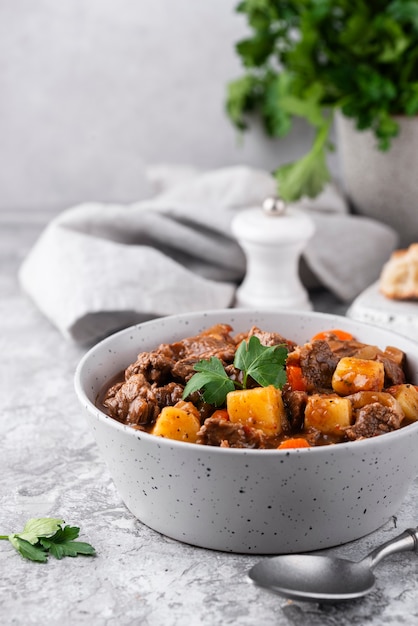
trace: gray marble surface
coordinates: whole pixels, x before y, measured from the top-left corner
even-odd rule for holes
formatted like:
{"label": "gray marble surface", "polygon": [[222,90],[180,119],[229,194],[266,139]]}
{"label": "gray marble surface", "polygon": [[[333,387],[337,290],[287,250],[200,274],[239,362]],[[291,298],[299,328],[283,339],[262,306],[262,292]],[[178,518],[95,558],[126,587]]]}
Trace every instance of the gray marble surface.
{"label": "gray marble surface", "polygon": [[[161,536],[143,525],[127,511],[117,493],[85,422],[73,389],[73,370],[86,349],[67,342],[19,290],[16,273],[20,263],[43,227],[43,218],[19,218],[4,214],[0,219],[0,350],[0,380],[2,401],[0,407],[0,535],[19,531],[29,517],[52,516],[81,527],[81,537],[95,546],[98,556],[57,561],[51,557],[46,565],[22,559],[6,541],[0,542],[0,624],[5,625],[71,625],[75,624],[164,626],[269,625],[281,626],[418,624],[418,556],[413,553],[392,556],[378,567],[376,588],[365,599],[336,606],[291,602],[256,587],[247,581],[246,572],[259,558],[252,556],[226,554],[195,548]],[[418,482],[417,478],[397,516],[372,535],[326,552],[357,560],[380,542],[387,540],[405,528],[418,525]],[[317,310],[346,310],[326,294],[316,294],[315,301]]]}

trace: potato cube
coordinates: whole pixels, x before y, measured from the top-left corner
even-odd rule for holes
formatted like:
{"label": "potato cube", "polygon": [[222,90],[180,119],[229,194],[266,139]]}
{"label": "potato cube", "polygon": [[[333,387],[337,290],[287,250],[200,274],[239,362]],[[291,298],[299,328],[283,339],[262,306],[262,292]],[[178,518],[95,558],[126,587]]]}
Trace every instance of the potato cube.
{"label": "potato cube", "polygon": [[188,442],[195,443],[197,438],[197,434],[200,428],[200,420],[195,416],[194,411],[190,411],[174,406],[169,406],[163,408],[156,421],[151,433],[157,436]]}
{"label": "potato cube", "polygon": [[410,420],[417,421],[418,419],[418,389],[414,385],[408,384],[402,384],[397,386],[393,393],[393,395],[398,402],[406,418]]}
{"label": "potato cube", "polygon": [[353,410],[360,409],[369,404],[378,403],[383,406],[388,407],[402,415],[402,410],[400,405],[392,393],[389,393],[384,391],[380,392],[366,391],[361,391],[347,397],[351,402]]}
{"label": "potato cube", "polygon": [[177,409],[182,409],[188,413],[192,413],[200,422],[200,414],[198,409],[193,403],[189,401],[180,400],[173,406]]}
{"label": "potato cube", "polygon": [[338,363],[332,378],[332,387],[334,391],[340,395],[345,396],[361,391],[382,391],[384,384],[384,365],[379,361],[370,360],[351,357],[343,357]]}
{"label": "potato cube", "polygon": [[239,423],[253,428],[262,430],[265,434],[270,435],[279,434],[282,430],[282,422],[285,418],[285,411],[280,390],[271,385],[266,387],[258,387],[250,389],[231,391],[227,396],[227,409],[229,416],[231,422]]}
{"label": "potato cube", "polygon": [[352,406],[349,399],[335,396],[315,394],[309,397],[305,410],[305,428],[314,428],[325,434],[339,435],[343,434],[342,429],[351,425],[352,410]]}

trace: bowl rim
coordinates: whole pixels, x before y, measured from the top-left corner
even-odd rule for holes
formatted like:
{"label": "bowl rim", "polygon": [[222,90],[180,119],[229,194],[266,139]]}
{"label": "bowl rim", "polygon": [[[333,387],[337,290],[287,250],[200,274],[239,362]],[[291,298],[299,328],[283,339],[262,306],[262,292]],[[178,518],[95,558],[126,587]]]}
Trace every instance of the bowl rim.
{"label": "bowl rim", "polygon": [[240,308],[232,309],[220,309],[197,311],[157,317],[122,329],[106,337],[90,347],[78,362],[74,375],[74,386],[77,397],[87,412],[103,423],[136,439],[148,441],[154,445],[184,449],[194,449],[201,452],[206,451],[216,454],[237,454],[241,456],[252,456],[256,455],[284,457],[304,454],[329,455],[336,449],[343,451],[358,450],[372,443],[376,444],[383,439],[382,445],[390,439],[409,437],[410,432],[418,429],[418,421],[393,431],[374,437],[364,439],[321,446],[312,446],[305,448],[271,449],[245,448],[230,448],[193,443],[155,436],[145,431],[138,430],[107,415],[90,400],[82,384],[82,376],[85,368],[96,351],[102,349],[122,336],[144,327],[184,318],[200,318],[216,314],[250,313],[254,315],[274,314],[279,316],[283,314],[303,316],[320,320],[336,320],[347,321],[362,328],[371,328],[400,337],[401,341],[416,346],[418,354],[418,342],[390,329],[386,329],[364,321],[352,320],[341,315],[312,311],[290,310],[260,310]]}

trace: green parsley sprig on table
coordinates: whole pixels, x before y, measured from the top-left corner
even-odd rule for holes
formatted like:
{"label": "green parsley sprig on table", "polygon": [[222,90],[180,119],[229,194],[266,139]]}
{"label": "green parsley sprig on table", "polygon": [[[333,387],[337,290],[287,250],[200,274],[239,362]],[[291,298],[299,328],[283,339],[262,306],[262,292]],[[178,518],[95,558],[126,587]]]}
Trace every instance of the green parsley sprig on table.
{"label": "green parsley sprig on table", "polygon": [[182,396],[184,400],[194,392],[202,390],[203,401],[219,407],[224,404],[228,393],[236,389],[243,389],[247,387],[249,377],[262,386],[273,385],[278,388],[282,387],[286,381],[285,363],[288,351],[284,345],[272,346],[264,346],[257,337],[251,336],[248,342],[242,341],[237,349],[234,360],[234,367],[242,371],[242,383],[229,378],[220,359],[215,357],[197,362],[194,367],[196,373],[187,383]]}
{"label": "green parsley sprig on table", "polygon": [[85,542],[75,541],[79,536],[80,528],[64,525],[64,520],[53,518],[34,518],[27,521],[22,532],[8,535],[0,535],[0,540],[9,540],[15,549],[25,558],[33,561],[46,562],[50,553],[57,559],[61,559],[65,556],[77,557],[79,554],[90,556],[95,555],[95,549],[89,544]]}

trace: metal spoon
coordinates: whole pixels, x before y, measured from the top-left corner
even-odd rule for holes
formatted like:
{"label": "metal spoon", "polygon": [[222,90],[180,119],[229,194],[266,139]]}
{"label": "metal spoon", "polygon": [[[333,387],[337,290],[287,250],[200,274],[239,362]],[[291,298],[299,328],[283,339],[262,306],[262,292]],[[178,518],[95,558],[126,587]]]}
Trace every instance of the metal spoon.
{"label": "metal spoon", "polygon": [[345,559],[316,555],[286,555],[269,558],[258,563],[249,570],[249,578],[258,585],[269,589],[288,598],[304,601],[313,601],[333,603],[343,601],[350,600],[364,596],[374,587],[375,579],[372,570],[382,559],[391,554],[404,551],[418,551],[418,527],[414,529],[408,529],[398,536],[377,547],[359,562],[353,562]]}

